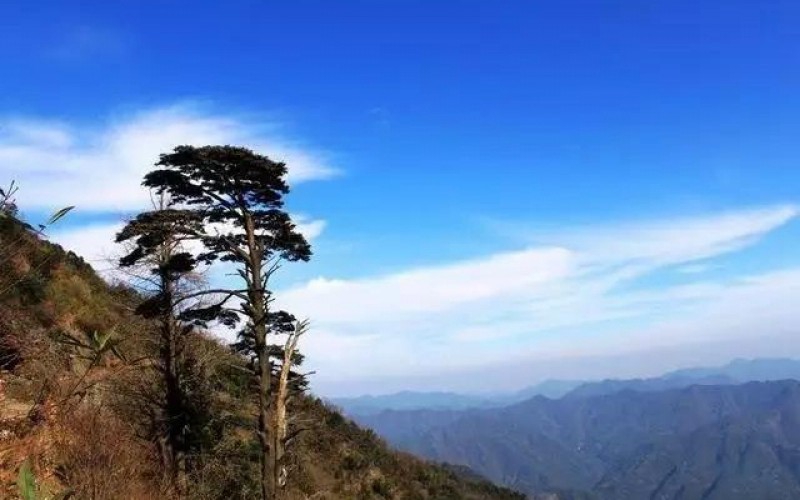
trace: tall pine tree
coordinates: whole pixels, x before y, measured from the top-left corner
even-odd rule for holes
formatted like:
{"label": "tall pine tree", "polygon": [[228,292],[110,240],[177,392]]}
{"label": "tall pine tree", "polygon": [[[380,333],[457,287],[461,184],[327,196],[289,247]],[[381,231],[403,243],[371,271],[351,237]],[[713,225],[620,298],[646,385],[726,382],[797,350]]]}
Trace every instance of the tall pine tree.
{"label": "tall pine tree", "polygon": [[[206,308],[204,320],[233,311],[246,317],[246,324],[240,333],[243,345],[248,346],[257,387],[258,420],[257,433],[261,449],[261,487],[263,499],[274,499],[278,486],[272,479],[277,459],[272,441],[271,411],[275,367],[269,338],[293,319],[287,313],[272,310],[273,297],[269,287],[271,278],[280,267],[282,261],[307,261],[311,255],[310,246],[284,209],[284,196],[290,191],[285,179],[287,171],[285,163],[273,161],[246,148],[227,146],[209,146],[203,147],[179,146],[172,153],[162,155],[157,169],[146,175],[144,185],[169,196],[175,202],[192,210],[208,224],[211,229],[201,238],[207,250],[202,259],[234,263],[244,287],[229,290],[220,302]],[[229,306],[227,299],[238,298],[239,305]]]}

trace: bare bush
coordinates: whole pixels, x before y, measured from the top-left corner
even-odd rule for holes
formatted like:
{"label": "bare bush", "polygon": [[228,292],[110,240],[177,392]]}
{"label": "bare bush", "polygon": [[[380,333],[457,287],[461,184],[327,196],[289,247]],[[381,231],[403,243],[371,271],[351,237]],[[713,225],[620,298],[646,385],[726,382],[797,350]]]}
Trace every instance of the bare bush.
{"label": "bare bush", "polygon": [[131,428],[108,411],[87,404],[70,415],[69,419],[62,424],[55,446],[56,473],[60,480],[74,491],[77,498],[95,500],[138,499],[165,498],[164,492],[153,491],[153,483],[150,479],[159,475],[148,447],[135,437]]}

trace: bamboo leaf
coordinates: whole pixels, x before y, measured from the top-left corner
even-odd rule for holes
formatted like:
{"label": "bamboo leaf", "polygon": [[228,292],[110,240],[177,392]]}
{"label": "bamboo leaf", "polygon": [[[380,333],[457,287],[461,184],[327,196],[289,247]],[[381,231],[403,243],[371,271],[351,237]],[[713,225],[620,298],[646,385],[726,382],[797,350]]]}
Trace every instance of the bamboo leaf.
{"label": "bamboo leaf", "polygon": [[111,348],[111,352],[116,356],[116,358],[124,362],[127,362],[127,360],[123,353],[116,347],[118,343],[114,343]]}
{"label": "bamboo leaf", "polygon": [[24,464],[20,468],[17,483],[19,493],[22,500],[38,500],[38,490],[35,477],[31,468],[30,460],[26,460]]}
{"label": "bamboo leaf", "polygon": [[53,336],[54,340],[62,344],[85,349],[91,349],[91,346],[83,342],[79,339],[64,331],[57,331]]}
{"label": "bamboo leaf", "polygon": [[62,218],[68,213],[76,207],[74,206],[69,206],[64,208],[63,208],[54,213],[48,221],[46,225],[50,225],[53,224]]}

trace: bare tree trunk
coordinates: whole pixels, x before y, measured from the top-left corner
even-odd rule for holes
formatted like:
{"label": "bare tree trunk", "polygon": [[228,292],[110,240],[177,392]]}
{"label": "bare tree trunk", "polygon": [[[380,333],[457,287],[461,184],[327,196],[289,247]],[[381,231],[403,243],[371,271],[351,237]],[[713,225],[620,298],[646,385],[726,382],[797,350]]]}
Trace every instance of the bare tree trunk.
{"label": "bare tree trunk", "polygon": [[266,500],[273,498],[272,484],[270,478],[271,463],[270,442],[269,436],[270,432],[269,418],[270,382],[271,369],[268,352],[266,345],[266,333],[256,331],[256,348],[258,352],[258,380],[259,402],[258,434],[261,447],[262,477],[261,476],[262,498]]}
{"label": "bare tree trunk", "polygon": [[[291,356],[294,348],[287,348],[284,353],[284,358],[279,375],[277,389],[275,394],[274,411],[274,426],[272,452],[272,477],[273,482],[276,486],[276,491],[283,486],[282,473],[285,451],[284,443],[287,433],[286,408],[288,388],[288,376],[291,365]],[[290,334],[290,341],[294,335]],[[286,342],[288,347],[290,342]]]}
{"label": "bare tree trunk", "polygon": [[287,479],[286,449],[288,437],[288,429],[287,408],[290,394],[289,381],[295,353],[299,339],[307,330],[308,322],[302,321],[296,323],[293,331],[289,332],[289,336],[285,344],[282,363],[278,377],[274,405],[274,417],[273,421],[274,427],[272,453],[272,475],[276,493],[284,487]]}

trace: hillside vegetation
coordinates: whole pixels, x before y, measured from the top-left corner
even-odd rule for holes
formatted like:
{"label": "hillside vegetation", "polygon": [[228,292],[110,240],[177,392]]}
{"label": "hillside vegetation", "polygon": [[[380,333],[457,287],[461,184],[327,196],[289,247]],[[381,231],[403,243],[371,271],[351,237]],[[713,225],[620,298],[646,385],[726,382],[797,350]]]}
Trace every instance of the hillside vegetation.
{"label": "hillside vegetation", "polygon": [[[36,498],[121,499],[158,499],[178,497],[173,485],[163,479],[158,428],[163,388],[156,364],[157,332],[151,323],[133,313],[142,298],[126,286],[106,284],[81,258],[41,239],[13,217],[0,218],[0,498],[18,498],[18,480],[29,470]],[[364,430],[310,395],[294,399],[292,410],[307,427],[294,449],[291,478],[283,498],[511,499],[523,497],[462,472],[392,451],[371,431]],[[187,339],[185,391],[195,412],[187,417],[192,424],[192,448],[186,497],[200,499],[258,498],[259,450],[252,431],[256,416],[250,377],[242,357],[203,332],[193,332]]]}

